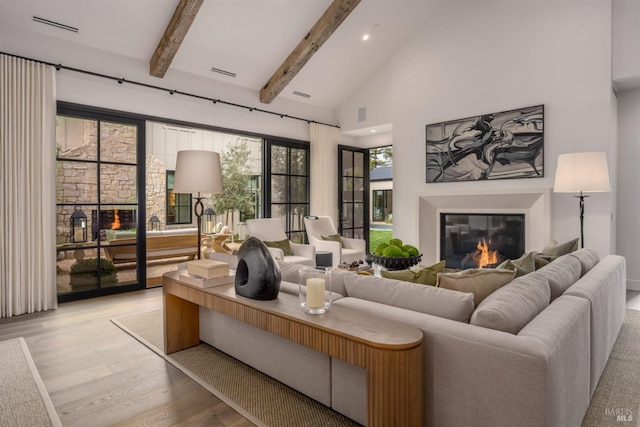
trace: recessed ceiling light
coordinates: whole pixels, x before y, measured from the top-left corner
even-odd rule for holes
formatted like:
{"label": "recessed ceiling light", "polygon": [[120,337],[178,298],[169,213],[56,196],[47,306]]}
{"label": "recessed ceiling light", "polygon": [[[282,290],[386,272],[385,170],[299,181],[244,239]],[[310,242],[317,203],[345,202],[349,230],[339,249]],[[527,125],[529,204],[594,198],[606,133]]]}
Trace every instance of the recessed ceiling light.
{"label": "recessed ceiling light", "polygon": [[370,133],[375,133],[378,131],[374,129],[372,129],[371,128]]}
{"label": "recessed ceiling light", "polygon": [[369,34],[364,34],[362,38],[363,41],[367,41],[369,38],[370,37]]}

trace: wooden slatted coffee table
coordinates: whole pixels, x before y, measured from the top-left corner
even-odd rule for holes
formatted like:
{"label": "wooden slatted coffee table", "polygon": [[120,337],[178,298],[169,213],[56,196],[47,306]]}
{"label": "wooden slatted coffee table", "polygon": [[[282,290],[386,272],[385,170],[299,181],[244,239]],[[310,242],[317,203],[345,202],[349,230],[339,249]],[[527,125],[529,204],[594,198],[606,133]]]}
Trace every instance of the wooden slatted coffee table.
{"label": "wooden slatted coffee table", "polygon": [[418,328],[357,312],[335,305],[324,315],[306,315],[299,304],[297,296],[281,292],[275,301],[258,301],[236,295],[233,284],[203,289],[181,282],[176,271],[163,274],[164,325],[165,353],[170,354],[199,344],[199,306],[205,307],[261,329],[365,369],[367,373],[367,425],[372,426],[423,426],[424,402],[423,350],[423,334]]}

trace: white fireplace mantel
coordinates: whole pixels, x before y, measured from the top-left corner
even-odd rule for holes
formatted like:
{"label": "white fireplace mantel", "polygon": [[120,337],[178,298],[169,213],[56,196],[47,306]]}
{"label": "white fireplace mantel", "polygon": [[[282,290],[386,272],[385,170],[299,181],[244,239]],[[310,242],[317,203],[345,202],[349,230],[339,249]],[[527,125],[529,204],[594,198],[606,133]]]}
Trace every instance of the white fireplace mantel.
{"label": "white fireplace mantel", "polygon": [[416,194],[417,213],[418,247],[423,256],[421,264],[430,265],[440,260],[440,213],[512,213],[525,215],[525,253],[534,250],[540,251],[551,239],[552,188],[511,188],[509,189],[492,189],[476,190],[472,192],[468,190],[453,191],[436,189]]}

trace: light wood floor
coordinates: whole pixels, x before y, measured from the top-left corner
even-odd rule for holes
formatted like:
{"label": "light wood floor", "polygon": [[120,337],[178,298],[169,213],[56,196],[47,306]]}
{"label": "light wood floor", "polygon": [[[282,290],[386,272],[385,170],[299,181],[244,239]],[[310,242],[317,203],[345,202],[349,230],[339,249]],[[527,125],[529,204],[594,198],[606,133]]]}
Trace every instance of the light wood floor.
{"label": "light wood floor", "polygon": [[[162,289],[156,288],[136,292],[61,304],[57,310],[0,320],[0,340],[21,337],[25,338],[37,367],[64,426],[167,426],[171,425],[248,426],[252,424],[199,385],[110,322],[111,318],[125,315],[156,310],[162,308]],[[640,292],[627,291],[627,307],[640,311]]]}
{"label": "light wood floor", "polygon": [[195,382],[110,322],[110,318],[162,309],[162,289],[156,288],[124,294],[60,304],[57,310],[0,320],[0,340],[23,336],[64,426],[167,426],[171,425],[248,426],[252,424]]}

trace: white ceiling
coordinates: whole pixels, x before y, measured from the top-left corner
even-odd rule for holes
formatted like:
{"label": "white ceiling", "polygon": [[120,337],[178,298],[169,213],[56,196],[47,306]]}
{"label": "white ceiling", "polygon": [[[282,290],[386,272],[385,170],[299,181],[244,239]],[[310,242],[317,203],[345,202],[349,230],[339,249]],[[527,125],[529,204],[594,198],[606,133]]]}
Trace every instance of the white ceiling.
{"label": "white ceiling", "polygon": [[[170,69],[182,71],[259,91],[331,3],[331,0],[205,0]],[[333,109],[350,96],[380,65],[389,60],[402,41],[424,23],[443,0],[362,0],[333,35],[319,50],[279,96],[285,98]],[[179,0],[0,0],[0,26],[9,25],[25,32],[34,32],[149,62]],[[33,15],[80,29],[77,34],[32,21]],[[211,72],[212,67],[238,74],[235,78]],[[293,91],[310,94],[308,99],[293,95]],[[367,42],[361,40],[365,33],[371,34]]]}

